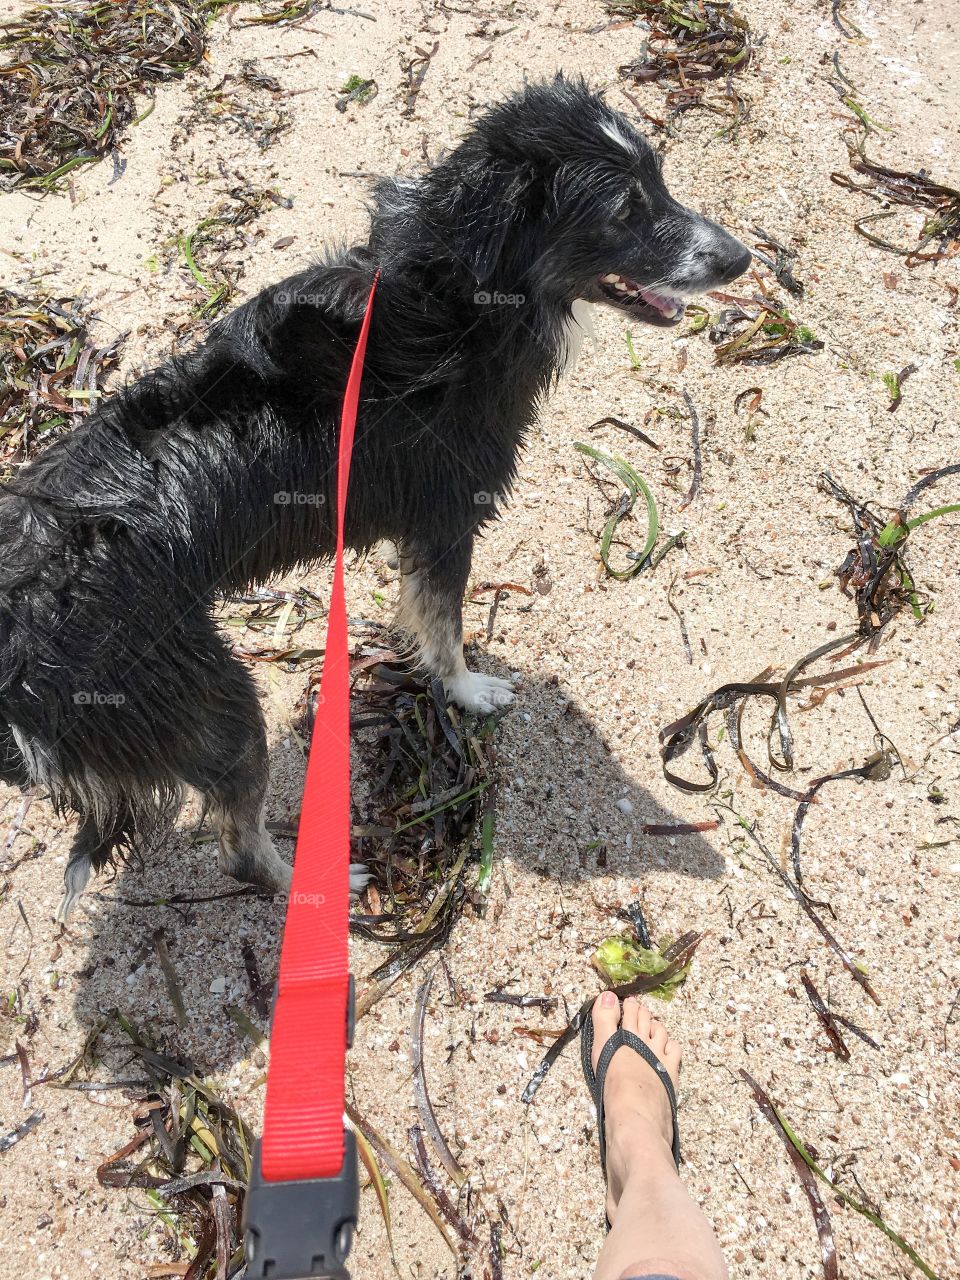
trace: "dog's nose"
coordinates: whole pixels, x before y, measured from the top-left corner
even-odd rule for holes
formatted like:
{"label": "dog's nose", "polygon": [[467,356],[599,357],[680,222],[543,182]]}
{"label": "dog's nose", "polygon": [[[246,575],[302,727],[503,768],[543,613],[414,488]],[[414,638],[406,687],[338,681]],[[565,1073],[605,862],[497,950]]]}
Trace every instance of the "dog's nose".
{"label": "dog's nose", "polygon": [[719,228],[719,234],[716,238],[709,254],[710,264],[718,284],[726,284],[741,276],[749,267],[752,261],[752,253],[740,240]]}

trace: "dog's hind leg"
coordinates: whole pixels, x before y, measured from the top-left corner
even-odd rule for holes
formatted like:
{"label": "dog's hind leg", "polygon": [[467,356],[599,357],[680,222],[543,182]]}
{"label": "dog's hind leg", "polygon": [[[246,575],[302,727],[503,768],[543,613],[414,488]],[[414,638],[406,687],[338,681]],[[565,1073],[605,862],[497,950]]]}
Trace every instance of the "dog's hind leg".
{"label": "dog's hind leg", "polygon": [[117,849],[131,846],[135,836],[135,822],[132,812],[122,804],[113,819],[104,823],[90,816],[82,818],[71,848],[64,874],[64,892],[56,916],[58,922],[65,923],[88,882],[92,871],[98,871],[111,862]]}
{"label": "dog's hind leg", "polygon": [[203,704],[195,709],[194,729],[188,749],[184,743],[174,768],[183,781],[201,792],[219,834],[219,869],[226,875],[279,893],[289,890],[291,867],[281,859],[265,827],[264,812],[269,773],[266,733],[253,679],[234,657],[223,654],[216,674],[217,688],[204,690]]}
{"label": "dog's hind leg", "polygon": [[470,671],[466,665],[463,652],[462,603],[471,564],[473,536],[469,534],[453,547],[434,554],[421,550],[411,552],[404,547],[401,552],[401,581],[398,623],[413,639],[417,662],[441,680],[448,698],[467,710],[486,714],[511,704],[514,696],[510,682],[498,677]]}
{"label": "dog's hind leg", "polygon": [[[235,879],[281,893],[289,892],[293,868],[280,857],[265,826],[265,804],[269,775],[266,733],[254,683],[246,669],[224,650],[217,673],[218,685],[216,691],[205,690],[203,705],[194,715],[199,717],[190,759],[182,756],[175,767],[182,780],[202,793],[217,829],[219,838],[219,870]],[[350,868],[350,890],[357,894],[370,879],[363,866],[355,863]]]}

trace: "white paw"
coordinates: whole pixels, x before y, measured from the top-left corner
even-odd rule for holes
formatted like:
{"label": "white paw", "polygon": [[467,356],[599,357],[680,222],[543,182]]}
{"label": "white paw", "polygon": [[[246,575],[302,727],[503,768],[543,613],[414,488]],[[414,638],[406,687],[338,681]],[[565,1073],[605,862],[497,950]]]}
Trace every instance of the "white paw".
{"label": "white paw", "polygon": [[391,540],[387,539],[382,539],[374,549],[374,554],[384,560],[387,565],[391,570],[395,570],[399,569],[400,563],[399,551],[395,543]]}
{"label": "white paw", "polygon": [[462,673],[444,680],[443,683],[448,699],[468,711],[484,714],[488,714],[506,707],[515,700],[511,681],[494,676],[468,671]]}
{"label": "white paw", "polygon": [[354,896],[359,896],[372,878],[365,865],[360,863],[351,863],[349,871],[349,886],[350,894]]}

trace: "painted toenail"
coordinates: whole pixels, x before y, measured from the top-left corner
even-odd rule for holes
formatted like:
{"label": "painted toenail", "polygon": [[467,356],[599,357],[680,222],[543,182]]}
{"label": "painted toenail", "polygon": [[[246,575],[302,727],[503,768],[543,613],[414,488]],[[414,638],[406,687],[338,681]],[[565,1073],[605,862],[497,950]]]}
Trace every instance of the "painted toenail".
{"label": "painted toenail", "polygon": [[607,1008],[613,1007],[617,1002],[617,997],[613,991],[608,990],[603,993],[600,998],[600,1005]]}

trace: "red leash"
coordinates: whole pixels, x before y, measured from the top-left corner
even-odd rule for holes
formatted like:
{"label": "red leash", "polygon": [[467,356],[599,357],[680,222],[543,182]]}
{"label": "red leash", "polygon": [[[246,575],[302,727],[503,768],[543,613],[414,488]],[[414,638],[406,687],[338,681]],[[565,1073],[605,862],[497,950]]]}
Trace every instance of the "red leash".
{"label": "red leash", "polygon": [[323,672],[309,755],[273,1015],[262,1140],[257,1144],[244,1216],[248,1276],[284,1280],[306,1277],[348,1277],[343,1265],[352,1241],[359,1201],[355,1139],[343,1126],[345,1057],[352,1034],[352,980],[349,973],[350,754],[348,634],[343,582],[344,517],[363,366],[377,278],[373,279],[344,397],[338,446],[336,551]]}

